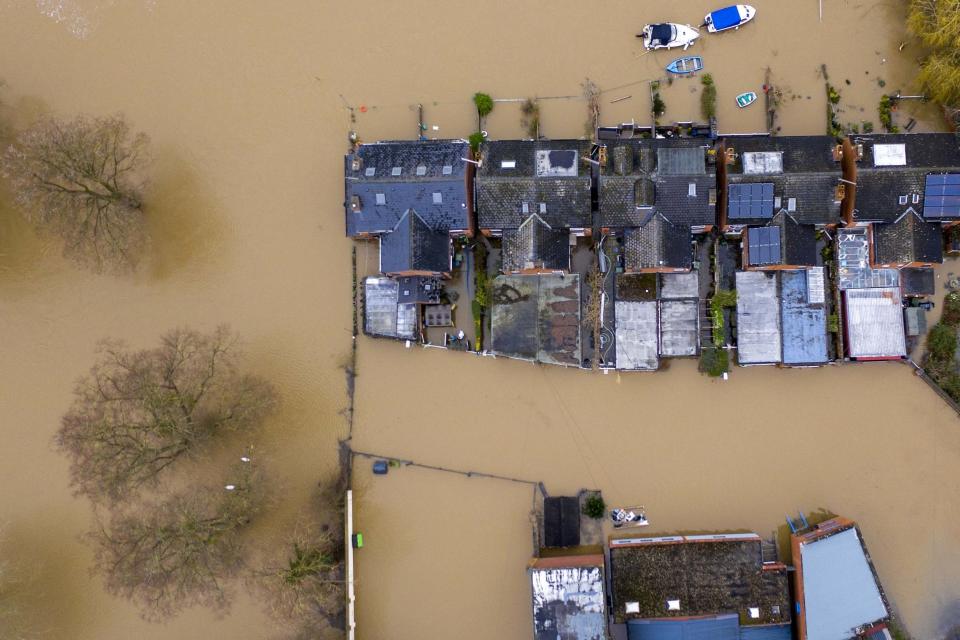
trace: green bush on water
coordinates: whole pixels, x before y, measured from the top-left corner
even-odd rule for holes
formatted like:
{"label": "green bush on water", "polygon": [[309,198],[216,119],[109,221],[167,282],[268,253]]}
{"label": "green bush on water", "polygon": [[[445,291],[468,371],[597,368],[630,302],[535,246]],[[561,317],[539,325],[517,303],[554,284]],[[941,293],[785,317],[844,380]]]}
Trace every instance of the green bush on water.
{"label": "green bush on water", "polygon": [[470,135],[468,139],[471,151],[475,153],[479,151],[480,146],[485,140],[483,133],[478,131]]}
{"label": "green bush on water", "polygon": [[701,112],[704,119],[708,120],[716,116],[717,89],[711,74],[705,73],[701,78],[702,89],[701,94]]}
{"label": "green bush on water", "polygon": [[494,109],[494,101],[490,95],[482,92],[476,92],[473,97],[473,101],[477,109],[478,115],[481,119],[487,116]]}

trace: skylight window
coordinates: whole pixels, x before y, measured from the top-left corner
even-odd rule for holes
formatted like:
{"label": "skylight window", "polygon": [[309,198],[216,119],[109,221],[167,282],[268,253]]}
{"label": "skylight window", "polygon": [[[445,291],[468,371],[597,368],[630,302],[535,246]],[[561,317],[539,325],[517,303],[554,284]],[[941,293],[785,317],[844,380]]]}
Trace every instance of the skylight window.
{"label": "skylight window", "polygon": [[906,205],[908,201],[908,196],[906,195],[903,195],[899,196],[899,204],[902,205]]}
{"label": "skylight window", "polygon": [[444,165],[442,168],[442,174],[445,175],[451,175],[453,169],[452,165]]}
{"label": "skylight window", "polygon": [[905,166],[907,162],[906,155],[905,144],[875,144],[873,148],[874,162],[874,166]]}
{"label": "skylight window", "polygon": [[540,204],[539,202],[539,212],[544,215],[547,211],[547,205],[545,202],[541,202]]}
{"label": "skylight window", "polygon": [[381,206],[386,204],[386,198],[384,193],[377,193],[375,197],[375,201],[377,205],[381,205]]}
{"label": "skylight window", "polygon": [[371,177],[375,176],[376,172],[376,167],[367,167],[365,170],[365,176],[367,177]]}
{"label": "skylight window", "polygon": [[529,212],[529,205],[527,202],[523,202],[521,206],[522,213],[524,214],[528,214]]}
{"label": "skylight window", "polygon": [[393,167],[391,173],[392,176],[397,177],[395,176],[400,176],[402,173],[402,168],[400,167]]}
{"label": "skylight window", "polygon": [[913,194],[912,195],[912,203],[915,204],[919,204],[920,200],[920,198],[919,194],[915,193]]}
{"label": "skylight window", "polygon": [[797,199],[795,198],[788,198],[788,204],[787,208],[788,212],[792,212],[791,213],[796,211],[797,203]]}
{"label": "skylight window", "polygon": [[516,168],[516,160],[501,160],[501,169],[512,169]]}
{"label": "skylight window", "polygon": [[418,165],[416,168],[416,175],[418,176],[422,176],[426,175],[426,166],[424,165]]}
{"label": "skylight window", "polygon": [[692,182],[688,184],[688,196],[691,197],[695,197],[697,194],[697,184]]}
{"label": "skylight window", "polygon": [[433,204],[442,204],[443,201],[441,192],[433,192],[432,194],[432,198]]}

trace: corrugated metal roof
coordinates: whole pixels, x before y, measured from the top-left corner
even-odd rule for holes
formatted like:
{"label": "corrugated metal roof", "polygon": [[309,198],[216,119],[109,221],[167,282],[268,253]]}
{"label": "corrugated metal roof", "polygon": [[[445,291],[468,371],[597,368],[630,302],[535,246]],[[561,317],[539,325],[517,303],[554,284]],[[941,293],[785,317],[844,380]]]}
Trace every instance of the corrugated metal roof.
{"label": "corrugated metal roof", "polygon": [[781,271],[781,296],[783,359],[784,364],[805,365],[827,363],[827,342],[826,311],[821,299],[821,303],[813,303],[807,290],[807,275],[805,271]]}
{"label": "corrugated metal roof", "polygon": [[849,354],[852,358],[893,358],[906,356],[905,336],[900,289],[895,287],[886,288],[852,289],[845,291],[845,324]]}
{"label": "corrugated metal roof", "polygon": [[804,613],[808,637],[812,640],[845,640],[851,637],[854,628],[886,618],[888,613],[856,529],[852,527],[844,531],[800,546],[805,607]]}
{"label": "corrugated metal roof", "polygon": [[739,364],[772,364],[781,362],[781,342],[780,311],[777,296],[777,283],[774,274],[758,271],[736,272],[737,306],[737,354]]}

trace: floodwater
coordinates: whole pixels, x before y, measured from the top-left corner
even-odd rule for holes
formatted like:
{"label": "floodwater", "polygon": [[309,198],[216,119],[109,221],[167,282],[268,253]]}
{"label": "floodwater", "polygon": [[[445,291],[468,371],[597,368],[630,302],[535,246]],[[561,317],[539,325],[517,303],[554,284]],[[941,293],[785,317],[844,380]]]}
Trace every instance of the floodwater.
{"label": "floodwater", "polygon": [[[144,623],[129,604],[106,595],[87,571],[91,555],[76,539],[90,523],[89,506],[68,491],[65,460],[50,445],[75,379],[89,368],[97,339],[114,336],[143,347],[177,324],[206,329],[227,321],[245,338],[251,366],[277,382],[285,408],[270,423],[265,448],[283,483],[284,501],[273,520],[280,528],[306,506],[314,485],[334,467],[346,397],[342,370],[351,346],[350,242],[342,237],[342,154],[351,125],[366,139],[412,137],[422,103],[429,135],[461,137],[476,127],[469,95],[480,89],[502,99],[541,96],[541,133],[553,137],[578,137],[587,115],[579,84],[588,76],[602,89],[601,112],[604,123],[648,119],[648,84],[674,55],[641,53],[633,34],[649,19],[674,19],[697,24],[710,3],[684,0],[653,14],[651,4],[618,0],[601,4],[578,2],[303,2],[126,0],[4,0],[0,2],[0,66],[7,115],[21,123],[40,113],[122,113],[152,138],[155,159],[149,204],[156,244],[135,277],[92,276],[63,261],[56,246],[35,238],[0,197],[0,503],[4,555],[27,565],[30,579],[18,602],[43,637],[56,639],[265,638],[277,631],[244,596],[223,620],[194,609],[163,626]],[[960,510],[956,501],[960,452],[957,418],[902,365],[839,367],[818,371],[736,370],[730,382],[708,382],[686,361],[658,375],[604,376],[417,349],[360,338],[356,447],[424,462],[543,481],[554,494],[599,487],[611,503],[646,503],[655,530],[749,528],[768,533],[795,509],[827,508],[860,521],[890,598],[917,638],[933,638],[958,616],[960,594]],[[529,593],[522,565],[531,552],[529,486],[404,468],[374,480],[363,460],[358,466],[357,523],[368,543],[357,556],[359,638],[423,638],[433,630],[454,629],[462,638],[529,638]],[[739,32],[704,38],[695,47],[718,82],[721,131],[746,132],[764,128],[762,108],[736,109],[734,95],[760,88],[768,65],[776,82],[790,90],[779,116],[784,133],[823,133],[825,102],[821,62],[840,91],[847,121],[872,120],[882,91],[910,90],[916,47],[905,41],[899,5],[825,1],[822,23],[814,1],[757,2],[760,17]],[[668,119],[697,119],[697,80],[680,80],[662,89]],[[501,102],[485,125],[492,137],[521,134],[518,103]],[[918,130],[938,126],[928,111],[903,110],[921,120]]]}

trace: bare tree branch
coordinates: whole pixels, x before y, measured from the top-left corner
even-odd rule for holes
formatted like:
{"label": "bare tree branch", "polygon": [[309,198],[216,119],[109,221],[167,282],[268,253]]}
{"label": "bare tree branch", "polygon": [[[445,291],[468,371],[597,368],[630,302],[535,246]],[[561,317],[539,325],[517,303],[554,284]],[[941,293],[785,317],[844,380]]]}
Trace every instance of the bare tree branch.
{"label": "bare tree branch", "polygon": [[124,270],[134,267],[147,239],[141,192],[143,187],[139,174],[143,167],[148,138],[143,134],[133,135],[122,115],[101,118],[78,117],[66,122],[47,117],[19,135],[3,156],[3,175],[11,181],[16,203],[27,218],[42,230],[62,237],[66,255],[96,270]]}
{"label": "bare tree branch", "polygon": [[240,356],[236,336],[223,326],[209,335],[181,328],[164,335],[158,348],[129,352],[122,343],[105,341],[100,344],[98,361],[76,388],[74,403],[63,419],[55,444],[70,457],[72,483],[78,492],[96,501],[115,503],[129,498],[145,485],[155,485],[159,475],[175,463],[224,433],[253,430],[276,408],[277,396],[271,385],[261,378],[237,372],[236,365]]}

